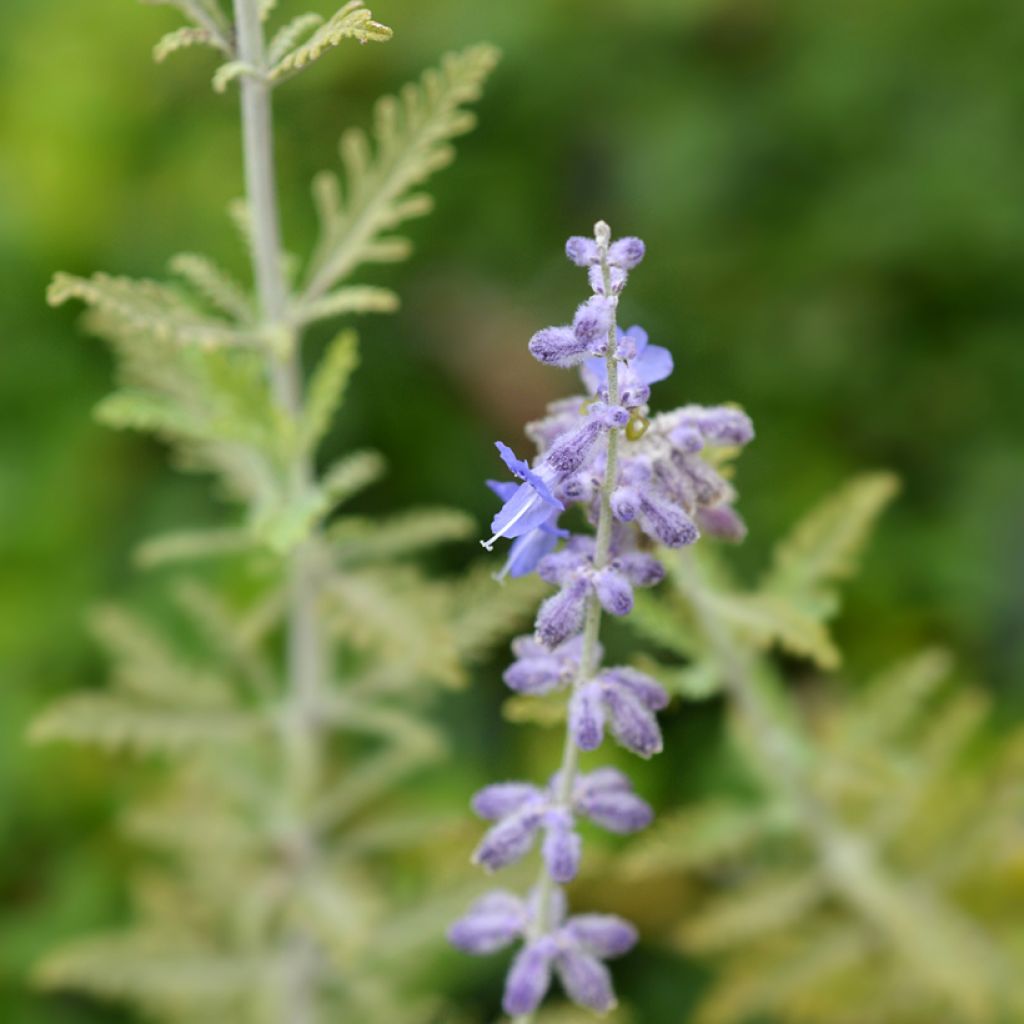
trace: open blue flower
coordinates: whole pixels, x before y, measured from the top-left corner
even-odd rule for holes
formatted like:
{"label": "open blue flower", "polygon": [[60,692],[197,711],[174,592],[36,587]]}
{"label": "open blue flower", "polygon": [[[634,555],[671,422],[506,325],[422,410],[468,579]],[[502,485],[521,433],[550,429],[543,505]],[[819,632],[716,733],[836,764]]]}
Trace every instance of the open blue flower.
{"label": "open blue flower", "polygon": [[[559,528],[557,524],[560,513],[559,509],[551,508],[547,519],[534,529],[516,538],[510,548],[505,564],[495,578],[501,580],[507,577],[516,578],[530,574],[542,558],[553,551],[559,539],[569,537],[569,531]],[[488,480],[486,485],[504,502],[510,502],[521,486],[514,483]]]}
{"label": "open blue flower", "polygon": [[550,520],[564,509],[564,505],[551,492],[549,480],[543,475],[545,467],[541,467],[540,472],[534,472],[527,461],[518,459],[509,447],[498,440],[496,446],[502,459],[513,475],[524,482],[507,495],[498,492],[505,502],[491,522],[493,537],[481,543],[489,551],[499,538],[519,538],[538,530],[546,534],[542,528],[551,525]]}
{"label": "open blue flower", "polygon": [[[622,363],[619,372],[620,399],[623,405],[630,407],[645,403],[649,395],[650,385],[670,377],[674,367],[672,355],[667,348],[649,344],[648,333],[642,328],[635,325],[624,331],[618,330],[617,354]],[[591,394],[600,394],[607,386],[607,366],[605,358],[590,358],[584,362],[582,370],[583,381]]]}

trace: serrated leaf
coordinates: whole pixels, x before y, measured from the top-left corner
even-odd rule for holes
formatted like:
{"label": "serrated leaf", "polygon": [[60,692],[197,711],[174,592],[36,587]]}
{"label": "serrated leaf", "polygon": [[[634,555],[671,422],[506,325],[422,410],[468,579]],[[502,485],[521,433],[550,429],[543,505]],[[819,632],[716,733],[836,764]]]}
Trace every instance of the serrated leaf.
{"label": "serrated leaf", "polygon": [[775,643],[791,654],[812,660],[820,667],[827,670],[835,669],[840,664],[840,654],[823,624],[783,598],[768,593],[751,595],[719,592],[706,592],[702,599],[710,611],[755,646],[766,649]]}
{"label": "serrated leaf", "polygon": [[387,466],[379,453],[371,451],[355,451],[339,459],[328,467],[321,478],[320,485],[329,506],[333,508],[343,504],[356,494],[382,477]]}
{"label": "serrated leaf", "polygon": [[409,217],[425,212],[428,204],[416,198],[409,206],[410,191],[451,159],[450,140],[472,127],[463,107],[479,98],[483,82],[497,62],[497,51],[487,46],[478,46],[444,57],[440,71],[427,71],[419,82],[406,86],[399,101],[390,96],[380,100],[375,110],[374,152],[364,132],[351,130],[343,136],[341,147],[346,186],[344,198],[335,176],[322,172],[313,185],[320,221],[320,236],[303,291],[302,305],[317,301],[366,260],[403,258],[409,247],[402,239],[381,238]]}
{"label": "serrated leaf", "polygon": [[822,879],[815,874],[789,872],[760,879],[728,895],[720,894],[705,911],[690,915],[681,925],[677,934],[685,949],[700,952],[714,952],[757,938],[763,933],[786,928],[806,914],[819,903],[827,891]]}
{"label": "serrated leaf", "polygon": [[650,642],[683,658],[690,658],[700,654],[700,645],[688,620],[688,611],[664,593],[652,594],[640,591],[634,595],[634,609],[625,622]]}
{"label": "serrated leaf", "polygon": [[222,743],[251,738],[259,733],[263,725],[258,717],[240,712],[220,710],[183,710],[138,702],[108,694],[76,694],[55,702],[33,722],[29,735],[32,742],[65,741],[95,745],[108,750],[127,750],[138,753],[176,753],[197,745]]}
{"label": "serrated leaf", "polygon": [[299,433],[301,448],[310,452],[326,434],[336,413],[341,406],[349,379],[359,363],[357,334],[350,330],[346,330],[337,335],[327,348],[310,379]]}
{"label": "serrated leaf", "polygon": [[173,936],[137,931],[82,940],[52,954],[38,967],[36,981],[45,989],[71,988],[114,999],[133,998],[152,1006],[184,1006],[193,1001],[228,1000],[261,985],[275,968],[274,955],[229,955],[213,946]]}
{"label": "serrated leaf", "polygon": [[354,39],[361,43],[388,41],[394,32],[388,27],[373,20],[372,13],[364,7],[363,0],[350,0],[327,21],[318,27],[306,42],[287,53],[276,62],[267,74],[270,82],[278,82],[290,77],[317,59],[327,50],[337,46],[346,39]]}
{"label": "serrated leaf", "polygon": [[472,518],[459,510],[423,508],[411,510],[396,516],[377,520],[348,517],[340,520],[330,528],[328,535],[339,563],[349,565],[392,559],[443,543],[463,540],[473,535],[477,526]]}
{"label": "serrated leaf", "polygon": [[153,49],[154,60],[159,63],[164,61],[170,55],[186,48],[199,45],[212,47],[224,53],[223,41],[217,38],[206,29],[190,26],[186,26],[165,34],[155,45]]}
{"label": "serrated leaf", "polygon": [[213,528],[175,531],[149,538],[135,549],[135,562],[143,568],[154,568],[177,562],[202,560],[240,553],[251,547],[253,539],[247,531],[235,528]]}
{"label": "serrated leaf", "polygon": [[337,289],[313,301],[298,305],[292,315],[295,322],[301,326],[317,321],[350,314],[385,313],[395,312],[399,307],[399,299],[396,293],[389,289],[369,286],[350,286]]}
{"label": "serrated leaf", "polygon": [[250,345],[256,344],[258,339],[234,325],[204,314],[188,303],[180,293],[167,286],[151,280],[138,280],[97,273],[88,279],[58,272],[47,290],[47,302],[56,307],[74,298],[115,317],[137,330],[145,331],[154,338],[179,344],[212,347]]}
{"label": "serrated leaf", "polygon": [[621,858],[621,869],[627,877],[638,879],[652,875],[713,868],[723,861],[748,853],[765,838],[782,834],[795,826],[794,818],[780,805],[771,804],[763,805],[716,800],[661,816],[649,830],[635,840]]}
{"label": "serrated leaf", "polygon": [[251,298],[240,284],[208,257],[195,253],[181,253],[172,258],[170,265],[171,270],[186,280],[195,290],[220,311],[243,323],[252,321],[255,311]]}
{"label": "serrated leaf", "polygon": [[837,610],[837,593],[831,585],[849,578],[856,569],[859,556],[877,518],[899,490],[898,478],[888,473],[874,473],[855,478],[809,512],[776,548],[773,565],[762,586],[763,592],[784,597],[805,613],[819,619],[829,618]]}

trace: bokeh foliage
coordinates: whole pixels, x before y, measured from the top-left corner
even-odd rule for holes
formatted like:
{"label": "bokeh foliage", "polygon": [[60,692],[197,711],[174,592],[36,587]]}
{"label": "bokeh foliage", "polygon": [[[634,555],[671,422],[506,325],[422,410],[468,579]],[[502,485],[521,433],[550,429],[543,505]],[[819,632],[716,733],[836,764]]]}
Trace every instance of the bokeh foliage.
{"label": "bokeh foliage", "polygon": [[[1015,721],[1024,653],[1021,592],[1024,428],[1019,413],[1024,215],[1020,184],[1024,10],[1009,0],[980,5],[948,0],[765,3],[760,0],[530,0],[504,5],[392,0],[376,12],[397,30],[385,61],[358,50],[307,72],[278,101],[288,242],[304,252],[314,233],[305,182],[333,161],[338,126],[365,122],[370,100],[413,77],[442,51],[488,37],[505,51],[478,133],[437,191],[438,212],[412,232],[426,258],[387,274],[385,283],[405,296],[401,313],[364,329],[362,373],[331,446],[382,449],[394,470],[358,509],[364,513],[425,503],[461,506],[484,518],[490,503],[478,480],[495,472],[490,439],[535,416],[558,379],[530,366],[523,342],[557,315],[574,278],[552,254],[552,243],[601,217],[648,240],[650,259],[631,291],[631,307],[681,367],[663,401],[741,399],[760,428],[739,480],[752,535],[737,560],[754,567],[798,514],[855,470],[884,464],[905,482],[836,629],[854,676],[868,675],[924,643],[953,648],[965,673],[992,682],[996,727]],[[119,0],[7,0],[0,10],[0,264],[5,279],[0,374],[0,1017],[22,1023],[117,1019],[77,1001],[30,995],[22,981],[30,963],[55,941],[124,916],[126,850],[108,828],[113,810],[139,784],[104,759],[65,750],[27,751],[21,740],[27,720],[49,699],[103,675],[82,623],[86,607],[115,595],[152,610],[154,584],[135,579],[128,553],[141,538],[182,523],[217,520],[203,487],[171,476],[157,447],[89,425],[89,410],[106,390],[111,364],[99,346],[73,336],[73,314],[53,315],[42,303],[54,267],[163,275],[166,254],[190,245],[240,269],[221,211],[241,189],[234,101],[209,99],[209,58],[196,50],[152,67],[149,47],[174,16]],[[445,712],[458,752],[436,797],[454,808],[474,784],[533,755],[546,739],[503,728],[494,670]],[[647,770],[646,784],[661,804],[710,791],[733,771],[720,747],[720,708],[710,705],[675,716],[667,754]],[[642,1020],[664,1021],[700,987],[700,973],[652,946],[624,965],[623,994],[644,999]],[[467,1007],[493,1005],[494,976],[480,974],[473,992],[453,957]],[[619,910],[645,899],[634,885]]]}

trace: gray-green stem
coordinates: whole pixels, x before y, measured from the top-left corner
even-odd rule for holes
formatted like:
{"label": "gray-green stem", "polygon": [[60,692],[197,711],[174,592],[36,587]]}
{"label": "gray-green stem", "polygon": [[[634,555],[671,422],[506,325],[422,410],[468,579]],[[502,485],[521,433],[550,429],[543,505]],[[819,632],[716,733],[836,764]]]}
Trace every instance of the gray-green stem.
{"label": "gray-green stem", "polygon": [[[601,486],[593,568],[600,571],[610,560],[612,526],[611,497],[617,474],[619,431],[613,428],[608,433],[604,478]],[[592,676],[598,669],[599,640],[602,610],[599,602],[592,593],[587,600],[584,623],[582,648],[578,671],[571,692]],[[578,769],[578,752],[567,720],[558,786],[555,797],[556,807],[571,808],[572,792]],[[536,884],[537,902],[530,938],[538,938],[550,929],[550,914],[555,885],[543,864]],[[613,311],[606,355],[609,405],[618,405],[617,322]],[[605,293],[611,295],[610,269],[606,259],[610,231],[602,221],[594,229],[598,242]],[[514,1018],[513,1024],[533,1024],[536,1014],[531,1013]]]}
{"label": "gray-green stem", "polygon": [[[284,275],[275,174],[270,86],[262,76],[251,74],[240,77],[245,184],[251,220],[253,270],[262,322],[260,331],[267,339],[268,377],[275,401],[287,420],[295,423],[304,405],[299,338],[285,325],[289,291]],[[315,836],[310,819],[321,744],[316,710],[322,675],[322,640],[317,608],[313,541],[305,541],[287,555],[286,664],[287,690],[282,727],[291,820],[286,845],[297,885],[315,854]],[[314,1024],[317,1018],[316,945],[311,937],[296,932],[286,937],[291,968],[280,1014],[287,1024]],[[265,67],[265,45],[258,0],[234,0],[238,59],[256,69]],[[289,499],[299,500],[312,479],[313,469],[309,455],[296,453],[287,471]]]}

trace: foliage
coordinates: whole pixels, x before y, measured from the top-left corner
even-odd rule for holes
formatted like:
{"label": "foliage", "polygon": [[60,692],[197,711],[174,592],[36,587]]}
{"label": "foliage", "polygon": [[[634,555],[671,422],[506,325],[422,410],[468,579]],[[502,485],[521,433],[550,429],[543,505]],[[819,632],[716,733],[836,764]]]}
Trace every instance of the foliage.
{"label": "foliage", "polygon": [[[995,1024],[1024,1013],[1024,950],[1013,930],[1024,902],[1018,822],[1024,732],[993,735],[984,698],[975,689],[949,687],[950,659],[941,651],[923,651],[844,695],[832,688],[802,709],[786,692],[778,667],[767,655],[772,642],[825,668],[835,665],[825,623],[839,607],[835,583],[850,576],[873,521],[896,488],[890,476],[859,477],[811,512],[777,548],[771,570],[752,594],[739,589],[718,564],[687,557],[672,565],[672,607],[645,610],[638,621],[648,637],[704,668],[730,701],[734,749],[751,779],[747,795],[704,800],[664,818],[626,857],[625,874],[634,878],[685,873],[705,883],[704,901],[684,915],[667,936],[685,952],[715,957],[719,971],[695,1019],[705,1024],[739,1024],[763,1013],[793,1024],[926,1024],[937,1019]],[[801,632],[749,629],[749,617],[729,611],[739,602],[747,607],[770,593]],[[687,669],[668,667],[663,674],[684,697],[702,697],[678,682]],[[682,623],[679,638],[670,632],[673,615]]]}
{"label": "foliage", "polygon": [[[113,668],[109,687],[57,699],[33,724],[34,741],[65,741],[160,759],[160,788],[145,787],[123,818],[127,837],[152,851],[135,872],[137,923],[124,932],[79,940],[45,959],[39,982],[136,1004],[152,1017],[170,1022],[371,1019],[413,1024],[437,1019],[442,1000],[417,996],[413,984],[425,947],[435,943],[464,893],[423,877],[416,866],[441,854],[454,835],[442,817],[395,793],[445,757],[446,741],[429,712],[438,688],[461,686],[472,663],[517,625],[536,593],[528,586],[483,591],[476,573],[459,582],[430,578],[416,562],[420,552],[467,537],[474,525],[464,514],[442,508],[418,509],[382,521],[338,511],[383,474],[384,460],[375,452],[352,450],[314,472],[321,447],[339,416],[359,361],[356,333],[345,328],[328,344],[305,385],[280,389],[281,374],[300,373],[298,331],[315,320],[396,309],[397,297],[383,287],[341,285],[358,263],[399,255],[395,241],[379,234],[427,208],[425,195],[407,193],[452,159],[449,140],[471,126],[464,105],[478,98],[495,52],[481,46],[453,56],[403,93],[402,115],[390,99],[377,105],[376,158],[364,160],[365,136],[346,136],[347,200],[330,214],[315,266],[330,276],[330,294],[294,297],[283,317],[266,316],[266,294],[248,289],[204,254],[175,256],[170,267],[185,285],[58,274],[49,289],[51,304],[77,299],[89,306],[86,327],[109,342],[117,359],[120,387],[99,404],[96,415],[109,426],[152,433],[168,444],[179,467],[213,475],[222,494],[243,506],[242,521],[158,536],[142,543],[136,560],[147,567],[216,562],[172,583],[174,612],[159,629],[128,608],[106,608],[95,615],[94,630]],[[206,42],[229,55],[215,82],[277,84],[346,39],[383,41],[391,35],[355,0],[325,22],[303,16],[277,32],[262,68],[242,60],[243,39],[212,0],[174,0],[193,24],[158,43],[158,59],[186,45]],[[266,226],[249,205],[234,214],[258,268]],[[404,864],[412,883],[402,895],[392,891],[388,865]],[[244,578],[244,597],[216,581]]]}

